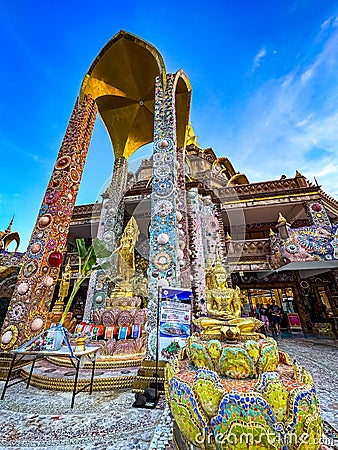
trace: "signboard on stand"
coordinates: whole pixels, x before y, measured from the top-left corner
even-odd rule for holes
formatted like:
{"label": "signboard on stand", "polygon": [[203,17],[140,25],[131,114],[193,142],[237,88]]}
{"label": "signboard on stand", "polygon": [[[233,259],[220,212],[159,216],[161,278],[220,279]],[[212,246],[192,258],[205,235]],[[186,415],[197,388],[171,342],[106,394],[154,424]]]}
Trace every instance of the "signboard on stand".
{"label": "signboard on stand", "polygon": [[192,293],[190,289],[165,287],[159,290],[160,301],[159,334],[159,360],[167,360],[181,348],[185,346],[185,341],[188,336],[190,336],[191,322],[191,307]]}
{"label": "signboard on stand", "polygon": [[301,324],[299,315],[296,313],[288,313],[287,315],[290,328],[301,328]]}
{"label": "signboard on stand", "polygon": [[299,336],[299,337],[303,337],[303,332],[299,315],[296,313],[288,313],[287,316],[289,325],[289,329],[292,335],[296,337]]}

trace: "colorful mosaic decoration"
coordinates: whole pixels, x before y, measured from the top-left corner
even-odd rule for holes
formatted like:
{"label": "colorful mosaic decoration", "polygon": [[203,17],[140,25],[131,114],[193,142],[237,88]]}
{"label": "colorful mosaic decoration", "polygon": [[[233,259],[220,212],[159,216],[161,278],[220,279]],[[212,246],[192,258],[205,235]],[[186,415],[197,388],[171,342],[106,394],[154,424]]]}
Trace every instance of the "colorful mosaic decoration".
{"label": "colorful mosaic decoration", "polygon": [[[173,360],[166,373],[168,386],[166,392],[171,411],[180,431],[180,438],[188,445],[207,450],[244,449],[294,450],[299,449],[319,449],[321,444],[322,428],[319,403],[311,375],[296,362],[292,367],[288,356],[283,351],[278,362],[278,350],[272,340],[247,342],[240,346],[229,346],[226,350],[227,354],[222,364],[229,364],[236,368],[236,372],[228,371],[220,375],[209,367],[215,365],[219,374],[220,353],[224,351],[219,343],[213,342],[205,343],[205,358],[196,359],[196,344],[201,343],[192,338],[187,349],[188,356],[195,365],[197,361],[200,368],[191,366],[187,360]],[[239,376],[238,370],[242,375],[246,374],[249,378]]]}
{"label": "colorful mosaic decoration", "polygon": [[208,257],[214,260],[216,255],[216,249],[222,262],[224,258],[223,251],[223,246],[221,242],[221,231],[223,231],[223,227],[220,227],[217,208],[209,196],[205,196],[207,197],[203,197],[203,203],[201,209],[202,230],[204,249],[204,254]]}
{"label": "colorful mosaic decoration", "polygon": [[331,224],[330,220],[323,205],[319,202],[311,202],[308,206],[308,211],[314,225],[321,227],[322,226],[330,226]]}
{"label": "colorful mosaic decoration", "polygon": [[185,158],[185,149],[180,147],[177,151],[177,207],[176,216],[178,223],[178,235],[179,255],[180,259],[179,261],[181,277],[181,287],[187,288],[191,288],[191,272],[189,248],[190,240],[188,225],[187,193],[185,186],[185,179],[186,177],[184,160]]}
{"label": "colorful mosaic decoration", "polygon": [[221,375],[236,379],[241,379],[254,378],[259,374],[268,371],[275,371],[278,366],[279,357],[277,345],[275,340],[271,338],[261,339],[257,341],[251,340],[243,341],[235,345],[230,345],[225,342],[221,342],[215,339],[204,341],[193,335],[187,339],[186,346],[186,350],[189,358],[195,367],[200,368],[207,368],[216,372]]}
{"label": "colorful mosaic decoration", "polygon": [[[167,74],[165,89],[159,76],[156,80],[155,89],[154,140],[153,153],[154,160],[152,186],[150,238],[150,251],[148,275],[149,290],[148,303],[148,317],[147,330],[152,337],[156,326],[156,321],[158,297],[158,286],[167,285],[174,287],[178,285],[181,272],[185,263],[184,254],[186,243],[186,223],[184,219],[185,196],[180,193],[178,170],[176,126],[175,93],[178,81],[185,75],[180,72],[176,74]],[[147,358],[154,358],[153,347],[151,343],[153,339],[149,338]]]}
{"label": "colorful mosaic decoration", "polygon": [[67,238],[73,210],[97,112],[97,107],[92,97],[86,96],[83,102],[77,100],[49,182],[27,250],[23,260],[17,283],[2,329],[0,346],[4,350],[15,348],[40,333],[45,327],[50,304],[52,299],[66,247]]}
{"label": "colorful mosaic decoration", "polygon": [[187,194],[188,206],[188,210],[190,221],[190,243],[191,257],[192,287],[194,295],[194,310],[196,314],[205,315],[207,314],[205,296],[205,264],[201,263],[206,261],[204,253],[203,243],[201,211],[202,201],[197,188],[191,188]]}
{"label": "colorful mosaic decoration", "polygon": [[317,261],[329,261],[338,259],[338,225],[322,226],[315,226],[305,227],[295,229],[289,228],[289,238],[285,240],[281,240],[278,235],[271,236],[271,246],[272,250],[271,263],[275,268],[290,262]]}
{"label": "colorful mosaic decoration", "polygon": [[[116,247],[116,244],[122,233],[123,219],[123,209],[121,203],[126,190],[128,170],[128,162],[125,157],[115,158],[111,183],[108,189],[108,199],[104,200],[100,218],[97,236],[103,241],[107,249],[114,251]],[[99,270],[92,274],[89,283],[85,308],[84,320],[89,320],[90,314],[92,310],[100,309],[105,306],[106,299],[109,293],[109,282],[110,280],[105,271]],[[114,256],[109,259],[115,260]],[[102,264],[106,259],[100,261]]]}

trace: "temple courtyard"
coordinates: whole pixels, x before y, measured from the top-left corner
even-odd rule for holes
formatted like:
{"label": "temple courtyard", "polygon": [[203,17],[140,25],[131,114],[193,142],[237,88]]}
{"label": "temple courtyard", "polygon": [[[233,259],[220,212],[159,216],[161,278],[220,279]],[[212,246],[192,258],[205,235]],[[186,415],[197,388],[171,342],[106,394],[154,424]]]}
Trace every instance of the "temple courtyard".
{"label": "temple courtyard", "polygon": [[[70,409],[71,393],[43,390],[30,386],[27,391],[22,383],[8,389],[4,400],[0,402],[0,449],[12,450],[17,449],[42,449],[85,450],[100,449],[121,450],[172,449],[171,428],[172,424],[164,397],[160,399],[156,409],[145,409],[133,408],[134,394],[129,390],[122,390],[95,392],[90,396],[87,392],[81,393],[76,397],[74,408]],[[338,341],[318,339],[282,338],[279,341],[279,348],[289,353],[291,360],[297,358],[298,362],[311,372],[319,396],[324,427],[323,448],[338,448],[338,440],[335,430],[338,430]],[[4,385],[3,380],[0,384],[0,390]]]}

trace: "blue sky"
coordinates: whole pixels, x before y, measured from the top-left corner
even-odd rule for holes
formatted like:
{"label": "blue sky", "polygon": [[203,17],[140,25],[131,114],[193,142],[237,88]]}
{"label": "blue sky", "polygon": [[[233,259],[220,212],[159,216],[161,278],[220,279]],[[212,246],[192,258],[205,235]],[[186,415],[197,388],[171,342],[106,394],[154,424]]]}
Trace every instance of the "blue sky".
{"label": "blue sky", "polygon": [[[322,0],[213,1],[129,2],[102,1],[97,2],[54,0],[28,1],[17,0],[2,3],[0,18],[0,52],[2,64],[0,79],[2,94],[0,105],[0,146],[2,158],[0,184],[0,230],[6,227],[12,215],[16,214],[14,227],[22,236],[21,252],[25,250],[82,80],[93,60],[109,39],[122,28],[152,43],[163,55],[168,72],[175,72],[181,68],[187,73],[193,87],[191,119],[201,147],[212,147],[218,156],[228,156],[236,169],[247,174],[250,182],[278,178],[283,174],[292,177],[298,169],[312,181],[314,175],[325,191],[337,198],[338,152],[338,9],[336,1]],[[94,202],[110,176],[113,159],[110,143],[102,125],[97,121],[78,197],[77,204]]]}

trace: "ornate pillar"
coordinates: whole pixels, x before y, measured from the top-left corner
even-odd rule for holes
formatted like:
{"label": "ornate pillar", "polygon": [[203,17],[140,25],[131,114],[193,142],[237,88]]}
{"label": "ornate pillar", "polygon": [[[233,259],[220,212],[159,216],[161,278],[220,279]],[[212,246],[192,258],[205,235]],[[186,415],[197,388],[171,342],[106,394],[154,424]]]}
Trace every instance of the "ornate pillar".
{"label": "ornate pillar", "polygon": [[52,173],[26,253],[23,260],[17,283],[2,329],[0,346],[2,350],[8,350],[19,346],[39,333],[44,329],[50,305],[58,278],[59,271],[66,248],[68,233],[74,206],[91,138],[97,111],[96,103],[90,96],[86,96],[83,102],[77,101],[73,111]]}
{"label": "ornate pillar", "polygon": [[193,317],[206,316],[207,314],[205,296],[205,265],[206,257],[204,254],[201,212],[201,199],[198,193],[198,188],[191,188],[188,193],[188,203],[189,225],[191,261],[192,286],[194,303],[193,306]]}
{"label": "ornate pillar", "polygon": [[[114,251],[116,247],[116,241],[120,238],[122,231],[124,211],[121,204],[127,187],[128,163],[126,157],[120,157],[115,159],[111,182],[108,191],[108,199],[103,202],[97,236],[103,241],[105,245],[110,251]],[[90,278],[83,320],[86,321],[90,320],[90,314],[92,309],[97,309],[105,306],[105,302],[108,295],[109,279],[104,270],[98,270],[92,274]],[[115,255],[109,258],[115,259]]]}
{"label": "ornate pillar", "polygon": [[175,94],[174,74],[167,74],[166,79],[167,83],[164,90],[160,77],[156,77],[155,92],[154,141],[153,154],[153,168],[151,210],[150,243],[150,253],[148,275],[148,319],[147,326],[148,338],[147,359],[155,358],[156,336],[156,325],[158,301],[158,285],[180,286],[180,268],[178,256],[179,244],[176,212],[178,196],[176,153],[177,143],[176,132]]}
{"label": "ornate pillar", "polygon": [[216,249],[222,262],[224,261],[224,254],[223,250],[224,238],[224,230],[220,223],[221,221],[217,207],[212,201],[211,196],[207,196],[203,198],[203,202],[201,208],[201,214],[202,226],[204,249],[204,254],[214,262],[216,258]]}
{"label": "ornate pillar", "polygon": [[177,179],[177,201],[176,199],[177,209],[176,214],[178,233],[178,262],[180,266],[180,276],[181,282],[180,286],[183,288],[191,288],[191,272],[189,248],[188,216],[187,199],[187,195],[185,183],[185,148],[183,147],[177,149],[176,157]]}

